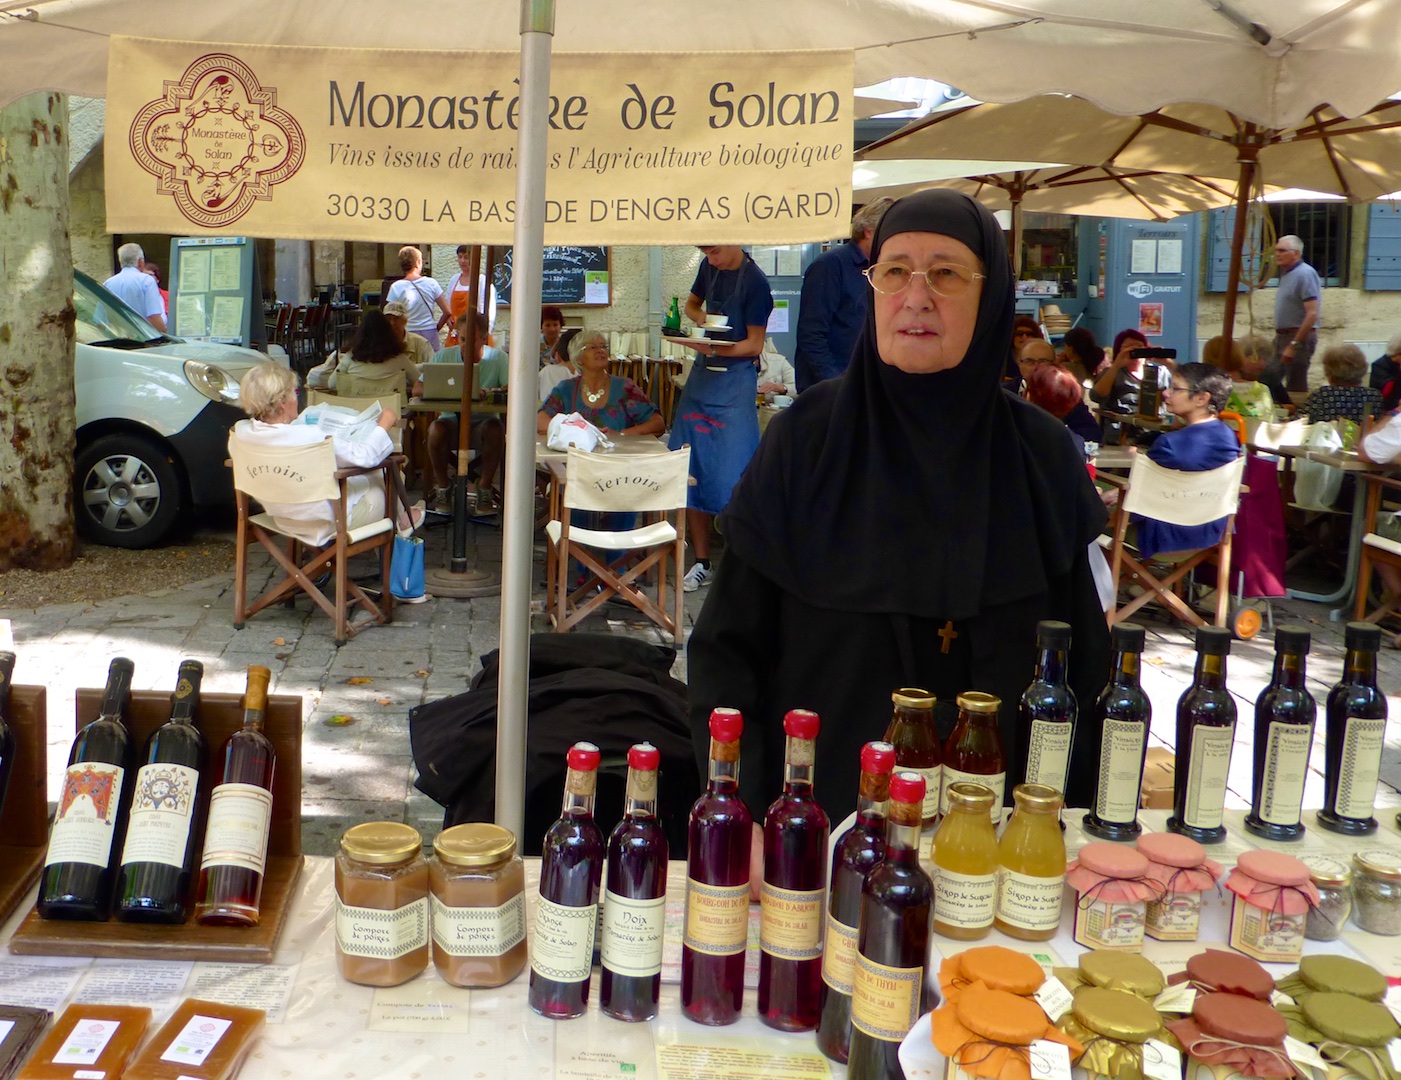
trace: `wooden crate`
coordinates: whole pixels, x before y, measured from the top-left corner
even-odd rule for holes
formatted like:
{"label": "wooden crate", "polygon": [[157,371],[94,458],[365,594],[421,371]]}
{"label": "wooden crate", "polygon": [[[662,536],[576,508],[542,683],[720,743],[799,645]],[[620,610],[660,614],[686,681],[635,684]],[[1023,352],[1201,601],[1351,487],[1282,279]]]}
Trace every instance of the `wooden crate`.
{"label": "wooden crate", "polygon": [[15,749],[9,786],[0,818],[0,872],[0,924],[8,918],[38,879],[47,847],[48,819],[46,788],[46,755],[47,751],[46,690],[42,687],[11,685],[6,719],[14,735]]}
{"label": "wooden crate", "polygon": [[[116,922],[50,921],[31,911],[9,942],[12,953],[25,954],[271,963],[304,865],[301,853],[301,760],[302,704],[300,696],[269,695],[264,730],[274,746],[277,757],[267,865],[261,901],[261,920],[257,927],[205,927],[191,920],[178,926]],[[241,696],[234,694],[202,694],[196,721],[207,742],[210,756],[208,776],[219,777],[222,764],[218,752],[226,738],[242,726]],[[133,691],[127,720],[140,753],[151,733],[168,719],[172,697],[165,691]],[[79,726],[97,716],[102,694],[100,689],[79,689],[75,706]],[[215,782],[206,778],[206,791]]]}

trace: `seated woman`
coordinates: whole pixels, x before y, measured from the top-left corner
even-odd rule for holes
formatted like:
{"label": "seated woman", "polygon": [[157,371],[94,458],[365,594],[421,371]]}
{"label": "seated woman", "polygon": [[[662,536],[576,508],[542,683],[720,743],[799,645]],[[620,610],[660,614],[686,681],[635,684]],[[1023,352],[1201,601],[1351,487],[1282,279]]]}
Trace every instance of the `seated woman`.
{"label": "seated woman", "polygon": [[1231,380],[1231,391],[1224,411],[1232,411],[1246,417],[1272,419],[1275,407],[1272,394],[1266,385],[1258,381],[1258,374],[1264,363],[1255,362],[1250,365],[1251,374],[1247,375],[1247,360],[1245,350],[1239,342],[1219,335],[1208,340],[1203,347],[1202,361],[1224,372]]}
{"label": "seated woman", "polygon": [[600,331],[585,330],[573,337],[569,344],[569,356],[581,374],[557,384],[537,413],[537,430],[540,435],[547,433],[550,421],[556,414],[576,412],[605,432],[614,435],[654,435],[663,432],[665,422],[654,404],[632,380],[608,374],[609,352],[607,341]]}
{"label": "seated woman", "polygon": [[1031,315],[1019,314],[1014,316],[1011,349],[1002,376],[1002,382],[1010,390],[1017,393],[1023,382],[1023,377],[1019,369],[1020,352],[1029,341],[1046,341],[1039,323]]}
{"label": "seated woman", "polygon": [[581,332],[580,328],[569,328],[561,332],[551,352],[552,361],[540,369],[538,379],[538,403],[543,404],[557,385],[580,374],[569,358],[568,343]]}
{"label": "seated woman", "polygon": [[1101,369],[1091,392],[1094,399],[1105,411],[1126,414],[1135,413],[1138,407],[1144,361],[1131,355],[1132,351],[1147,348],[1147,339],[1138,330],[1126,329],[1116,335],[1112,348],[1113,359]]}
{"label": "seated woman", "polygon": [[1060,420],[1083,442],[1098,442],[1100,437],[1100,425],[1083,401],[1083,390],[1080,383],[1068,369],[1052,364],[1039,364],[1034,366],[1027,380],[1026,398]]}
{"label": "seated woman", "polygon": [[[1148,450],[1149,458],[1163,467],[1188,472],[1208,471],[1236,461],[1242,450],[1235,432],[1216,417],[1230,397],[1231,381],[1224,372],[1205,363],[1190,363],[1178,365],[1166,394],[1168,411],[1186,426],[1161,434]],[[1225,518],[1198,526],[1179,526],[1135,515],[1138,551],[1147,559],[1161,553],[1199,550],[1217,544],[1224,535]]]}
{"label": "seated woman", "polygon": [[[327,434],[314,424],[300,422],[297,410],[297,375],[274,362],[265,362],[249,370],[240,383],[240,405],[251,419],[237,421],[232,430],[234,438],[258,447],[303,447],[323,443]],[[285,504],[265,503],[264,507],[283,531],[313,546],[323,546],[335,538],[335,514],[332,502]],[[337,468],[362,468],[377,465],[394,451],[388,431],[398,419],[392,408],[383,410],[369,434],[360,439],[333,436]],[[348,479],[348,528],[369,524],[386,516],[386,493],[381,476],[362,475]],[[401,510],[397,516],[401,530],[421,522],[423,511],[415,507],[413,521]]]}
{"label": "seated woman", "polygon": [[1301,409],[1311,423],[1325,422],[1340,418],[1344,418],[1360,424],[1364,411],[1374,416],[1382,413],[1383,397],[1379,390],[1362,384],[1368,373],[1368,364],[1360,348],[1351,344],[1332,345],[1323,352],[1322,363],[1329,384],[1315,389],[1304,402]]}
{"label": "seated woman", "polygon": [[759,369],[757,389],[758,394],[786,395],[792,397],[797,393],[795,368],[792,363],[773,346],[771,339],[766,339],[765,347],[759,358]]}
{"label": "seated woman", "polygon": [[[1364,461],[1376,464],[1391,464],[1401,462],[1401,414],[1392,413],[1384,417],[1370,416],[1363,427],[1363,433],[1357,444],[1358,456]],[[1377,563],[1374,568],[1382,581],[1384,602],[1389,602],[1401,595],[1401,570],[1388,564]],[[1401,515],[1386,515],[1378,514],[1377,533],[1392,541],[1401,541]]]}
{"label": "seated woman", "polygon": [[337,368],[335,386],[337,393],[349,396],[370,396],[385,392],[384,383],[388,376],[399,372],[403,379],[403,390],[407,396],[421,395],[420,368],[412,359],[385,316],[376,311],[365,312],[351,345],[349,358],[342,357]]}
{"label": "seated woman", "polygon": [[1072,327],[1065,334],[1062,340],[1060,363],[1072,372],[1078,381],[1082,383],[1088,378],[1097,377],[1108,362],[1104,349],[1098,342],[1092,331],[1085,327]]}
{"label": "seated woman", "polygon": [[1268,388],[1276,408],[1282,408],[1291,412],[1296,408],[1283,381],[1282,366],[1274,358],[1274,345],[1270,338],[1258,334],[1237,339],[1244,356],[1242,374],[1246,381],[1256,381]]}

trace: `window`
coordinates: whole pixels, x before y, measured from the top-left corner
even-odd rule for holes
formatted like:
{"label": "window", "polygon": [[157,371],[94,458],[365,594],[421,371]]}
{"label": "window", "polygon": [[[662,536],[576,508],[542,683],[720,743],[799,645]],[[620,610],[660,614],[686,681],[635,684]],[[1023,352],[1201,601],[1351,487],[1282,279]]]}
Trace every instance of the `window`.
{"label": "window", "polygon": [[[1304,243],[1303,259],[1317,271],[1324,286],[1347,285],[1349,250],[1349,207],[1342,201],[1266,204],[1277,236],[1298,235]],[[1234,208],[1209,211],[1207,275],[1207,291],[1224,292],[1226,286],[1235,212]],[[1242,283],[1256,280],[1262,239],[1257,229],[1253,235],[1247,231],[1242,269]],[[1271,279],[1266,285],[1277,285],[1277,279]]]}

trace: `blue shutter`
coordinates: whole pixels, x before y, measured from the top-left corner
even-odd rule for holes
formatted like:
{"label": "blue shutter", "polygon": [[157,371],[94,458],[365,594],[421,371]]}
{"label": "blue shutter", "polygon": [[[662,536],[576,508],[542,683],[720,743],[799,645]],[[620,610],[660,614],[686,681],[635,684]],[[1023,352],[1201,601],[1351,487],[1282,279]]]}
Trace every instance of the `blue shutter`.
{"label": "blue shutter", "polygon": [[1369,228],[1364,270],[1364,290],[1401,290],[1401,203],[1394,201],[1378,201],[1369,206]]}
{"label": "blue shutter", "polygon": [[[1208,211],[1207,284],[1206,291],[1220,293],[1226,291],[1228,279],[1232,235],[1234,229],[1235,207],[1229,207]],[[1260,245],[1260,235],[1257,227],[1253,238],[1248,231],[1245,240],[1245,256],[1242,266],[1240,292],[1248,291],[1244,283],[1258,274],[1259,260],[1252,252],[1258,252]]]}

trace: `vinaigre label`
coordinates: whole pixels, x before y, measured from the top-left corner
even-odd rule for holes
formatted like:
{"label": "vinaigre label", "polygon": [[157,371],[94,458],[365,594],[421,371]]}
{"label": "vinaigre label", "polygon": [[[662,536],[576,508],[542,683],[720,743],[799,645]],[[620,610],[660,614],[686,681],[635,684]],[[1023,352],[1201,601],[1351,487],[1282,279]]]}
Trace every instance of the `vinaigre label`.
{"label": "vinaigre label", "polygon": [[666,898],[638,899],[624,897],[610,891],[605,896],[601,952],[602,966],[618,975],[637,978],[654,976],[661,972],[662,965]]}
{"label": "vinaigre label", "polygon": [[823,955],[822,974],[824,981],[835,991],[848,995],[853,992],[854,971],[858,942],[858,928],[841,923],[829,911],[826,924],[826,938]]}
{"label": "vinaigre label", "polygon": [[1385,719],[1348,717],[1345,723],[1335,811],[1341,818],[1366,819],[1373,815],[1384,741]]}
{"label": "vinaigre label", "polygon": [[709,885],[688,877],[683,944],[695,951],[710,955],[730,955],[744,951],[748,942],[749,887],[747,883],[734,886]]}
{"label": "vinaigre label", "polygon": [[337,948],[346,955],[393,961],[428,945],[429,904],[426,897],[406,904],[396,909],[380,909],[360,907],[344,904],[337,896],[335,908]]}
{"label": "vinaigre label", "polygon": [[563,906],[540,897],[536,911],[534,932],[530,939],[531,968],[541,977],[563,983],[582,982],[590,977],[594,940],[597,921],[597,904],[578,907]]}
{"label": "vinaigre label", "polygon": [[796,960],[819,959],[822,951],[823,903],[826,889],[808,890],[787,890],[764,882],[761,887],[760,947],[763,951],[781,959]]}
{"label": "vinaigre label", "polygon": [[1183,816],[1185,824],[1193,828],[1212,829],[1222,826],[1227,779],[1233,740],[1233,727],[1209,727],[1198,724],[1193,732],[1186,787],[1186,803]]}
{"label": "vinaigre label", "polygon": [[1072,724],[1039,720],[1032,720],[1026,772],[1026,782],[1046,785],[1064,793],[1071,745]]}
{"label": "vinaigre label", "polygon": [[1272,722],[1269,727],[1265,754],[1260,815],[1267,824],[1292,825],[1300,822],[1305,780],[1313,732],[1313,726]]}
{"label": "vinaigre label", "polygon": [[83,863],[105,868],[109,865],[115,822],[119,808],[124,772],[123,767],[103,762],[82,762],[69,765],[65,772],[57,812],[53,823],[45,866],[63,863]]}
{"label": "vinaigre label", "polygon": [[995,798],[990,813],[993,823],[999,822],[1002,817],[1006,772],[991,774],[978,774],[959,771],[945,765],[943,769],[943,792],[940,805],[941,813],[948,814],[950,807],[948,792],[950,786],[955,783],[975,783],[989,788],[994,792]]}
{"label": "vinaigre label", "polygon": [[895,968],[876,963],[857,953],[852,999],[852,1024],[870,1037],[886,1042],[902,1042],[920,1015],[923,967]]}
{"label": "vinaigre label", "polygon": [[1094,814],[1100,821],[1116,823],[1132,823],[1136,818],[1139,800],[1147,728],[1143,723],[1105,718],[1101,741],[1100,767]]}
{"label": "vinaigre label", "polygon": [[199,774],[196,769],[180,764],[162,762],[144,765],[137,772],[121,865],[136,863],[157,863],[183,869],[197,793]]}
{"label": "vinaigre label", "polygon": [[935,878],[934,921],[953,927],[975,929],[990,926],[994,919],[997,902],[997,874],[971,875],[957,873],[939,867]]}
{"label": "vinaigre label", "polygon": [[496,907],[457,907],[445,905],[436,895],[431,896],[432,934],[434,944],[448,955],[456,957],[500,957],[519,945],[526,937],[526,913],[524,895],[518,894]]}
{"label": "vinaigre label", "polygon": [[1004,868],[1000,872],[997,908],[997,919],[1002,923],[1026,930],[1039,931],[1057,928],[1060,919],[1064,881],[1064,875],[1045,877],[1026,875]]}

